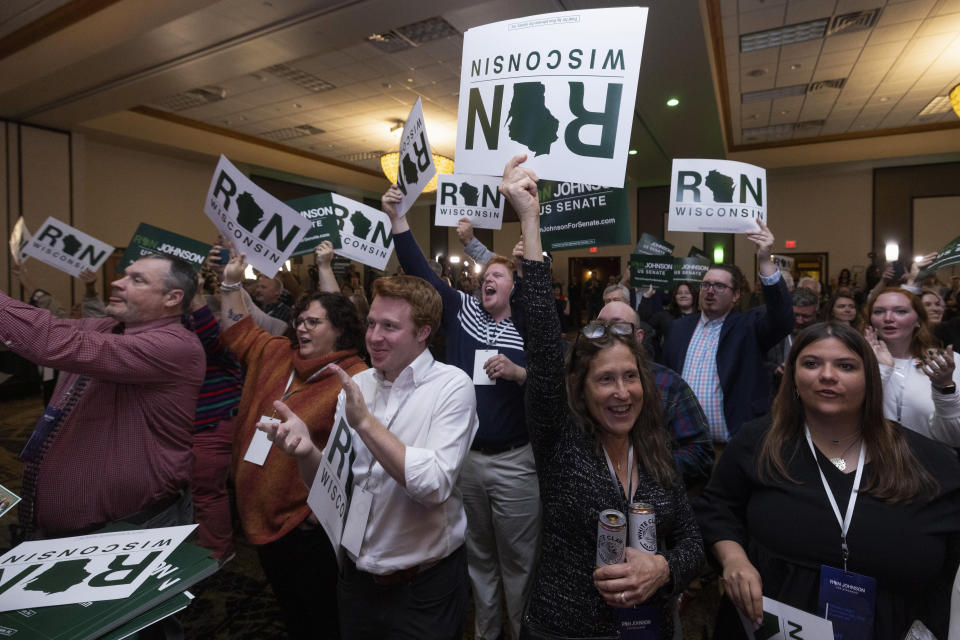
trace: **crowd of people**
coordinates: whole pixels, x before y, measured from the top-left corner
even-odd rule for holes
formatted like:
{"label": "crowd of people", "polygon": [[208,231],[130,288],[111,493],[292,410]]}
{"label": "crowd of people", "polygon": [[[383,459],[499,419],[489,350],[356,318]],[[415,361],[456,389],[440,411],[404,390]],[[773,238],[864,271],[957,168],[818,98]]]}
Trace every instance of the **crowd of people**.
{"label": "crowd of people", "polygon": [[[468,219],[456,231],[481,273],[446,274],[424,256],[397,205],[404,195],[394,185],[382,196],[402,273],[363,284],[356,274],[338,282],[329,241],[317,246],[308,284],[286,273],[245,282],[245,255],[219,242],[200,274],[177,258],[151,254],[130,264],[103,304],[88,273],[82,319],[71,318],[40,288],[24,303],[0,293],[0,338],[8,349],[49,371],[45,411],[21,454],[25,471],[19,518],[24,539],[86,534],[118,521],[146,528],[198,522],[198,541],[225,563],[235,554],[227,477],[231,477],[243,536],[254,546],[291,638],[461,638],[471,596],[475,638],[628,638],[633,625],[649,625],[647,637],[682,638],[678,599],[692,583],[722,592],[713,638],[748,638],[744,624],[763,624],[763,595],[822,617],[845,602],[830,576],[865,585],[855,615],[832,616],[837,634],[898,640],[920,624],[941,640],[959,637],[960,611],[950,611],[960,557],[960,358],[960,276],[945,284],[923,270],[933,256],[919,260],[903,277],[877,266],[859,288],[846,268],[830,283],[791,277],[770,260],[775,236],[762,221],[747,236],[756,249],[758,289],[752,296],[738,267],[713,263],[698,283],[682,283],[668,293],[632,288],[628,278],[584,282],[582,306],[566,299],[541,244],[537,178],[520,155],[506,165],[500,189],[519,216],[522,236],[510,256],[495,255],[474,236]],[[328,447],[349,450],[350,504],[337,550],[307,499]],[[608,509],[628,515],[639,502],[653,514],[655,551],[625,546],[621,562],[598,562],[598,521]],[[440,333],[444,348],[429,348]]]}

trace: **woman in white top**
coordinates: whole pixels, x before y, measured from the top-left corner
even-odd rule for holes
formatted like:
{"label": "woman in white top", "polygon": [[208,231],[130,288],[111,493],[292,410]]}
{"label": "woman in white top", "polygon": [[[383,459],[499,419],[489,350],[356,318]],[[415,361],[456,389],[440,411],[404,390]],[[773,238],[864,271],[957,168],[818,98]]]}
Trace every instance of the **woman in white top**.
{"label": "woman in white top", "polygon": [[869,304],[867,313],[871,326],[866,329],[866,337],[876,353],[883,383],[885,417],[930,438],[944,442],[955,447],[960,446],[960,393],[956,390],[960,379],[960,357],[953,353],[952,348],[941,349],[929,326],[926,312],[920,299],[905,289],[889,288],[884,290]]}

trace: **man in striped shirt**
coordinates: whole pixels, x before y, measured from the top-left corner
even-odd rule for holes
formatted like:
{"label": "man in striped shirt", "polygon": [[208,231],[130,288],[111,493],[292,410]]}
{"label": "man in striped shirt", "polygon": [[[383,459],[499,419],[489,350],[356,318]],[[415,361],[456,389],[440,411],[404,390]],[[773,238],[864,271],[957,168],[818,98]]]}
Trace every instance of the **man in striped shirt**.
{"label": "man in striped shirt", "polygon": [[446,333],[447,362],[462,369],[473,378],[480,426],[458,479],[468,523],[466,540],[469,572],[475,600],[475,632],[477,639],[492,640],[499,637],[503,626],[500,601],[506,601],[508,622],[514,638],[519,637],[521,617],[528,592],[540,531],[540,496],[533,454],[528,438],[523,399],[526,365],[523,340],[512,319],[510,296],[513,286],[514,262],[500,256],[490,259],[481,278],[481,300],[451,288],[431,270],[411,233],[405,218],[396,214],[395,206],[403,195],[395,185],[382,196],[383,209],[391,219],[398,260],[406,273],[424,278],[436,288],[443,300],[443,326]]}

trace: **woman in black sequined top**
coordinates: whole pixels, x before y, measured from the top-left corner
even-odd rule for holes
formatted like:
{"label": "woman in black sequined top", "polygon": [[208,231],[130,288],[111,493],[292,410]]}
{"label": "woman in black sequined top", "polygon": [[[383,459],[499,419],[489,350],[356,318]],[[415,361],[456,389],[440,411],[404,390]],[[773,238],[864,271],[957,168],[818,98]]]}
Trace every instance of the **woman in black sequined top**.
{"label": "woman in black sequined top", "polygon": [[[527,421],[537,463],[543,509],[543,527],[539,563],[520,638],[617,638],[618,624],[613,608],[625,609],[641,604],[658,608],[660,638],[672,638],[674,597],[698,574],[704,559],[701,537],[669,450],[669,439],[660,421],[657,391],[632,330],[619,334],[616,327],[595,327],[594,338],[580,336],[572,349],[566,370],[561,356],[560,325],[553,299],[549,266],[543,262],[539,234],[539,205],[534,172],[518,166],[526,156],[517,156],[507,164],[501,189],[519,214],[524,236],[523,284],[520,292],[527,318]],[[628,514],[629,503],[641,501],[654,506],[659,550],[655,555],[627,548],[625,563],[595,569],[598,516],[609,507]],[[628,498],[625,487],[633,487]]]}

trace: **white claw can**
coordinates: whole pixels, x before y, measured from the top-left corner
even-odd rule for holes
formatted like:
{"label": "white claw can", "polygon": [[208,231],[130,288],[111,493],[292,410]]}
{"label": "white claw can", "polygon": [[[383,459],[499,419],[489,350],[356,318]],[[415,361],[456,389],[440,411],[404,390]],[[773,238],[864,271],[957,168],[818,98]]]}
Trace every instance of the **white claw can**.
{"label": "white claw can", "polygon": [[655,513],[653,506],[643,502],[635,502],[630,505],[628,520],[628,546],[635,549],[653,554],[657,553],[658,549]]}
{"label": "white claw can", "polygon": [[625,516],[616,509],[608,509],[601,512],[599,516],[596,558],[596,568],[604,566],[623,562],[627,537],[627,522]]}

